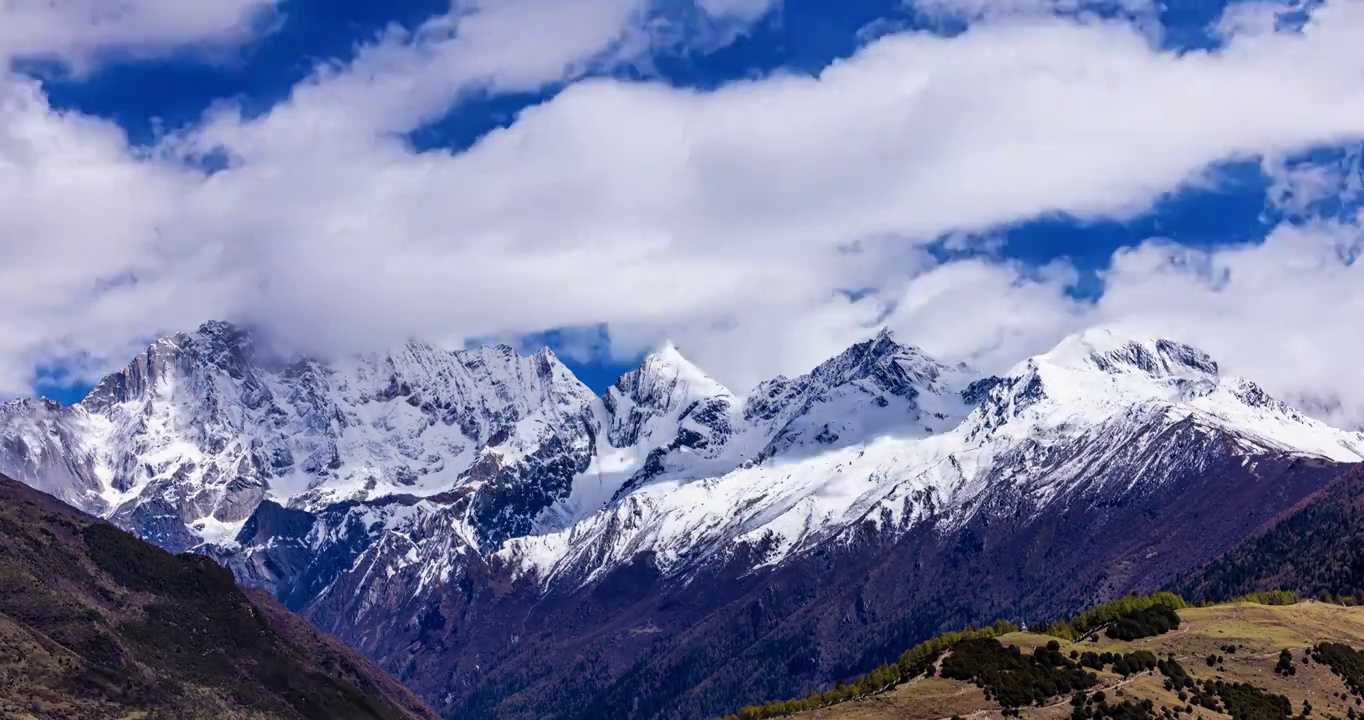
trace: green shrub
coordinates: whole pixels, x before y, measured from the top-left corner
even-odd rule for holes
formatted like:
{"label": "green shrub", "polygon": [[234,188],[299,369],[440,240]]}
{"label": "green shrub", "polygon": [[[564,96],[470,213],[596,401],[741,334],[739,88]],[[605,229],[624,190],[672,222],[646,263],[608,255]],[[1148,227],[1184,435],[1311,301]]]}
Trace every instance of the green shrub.
{"label": "green shrub", "polygon": [[1179,596],[1168,592],[1160,592],[1150,595],[1130,595],[1084,612],[1068,620],[1051,624],[1043,631],[1047,634],[1069,640],[1074,640],[1083,636],[1093,630],[1157,606],[1162,606],[1177,610],[1188,607],[1187,603]]}
{"label": "green shrub", "polygon": [[1136,610],[1117,618],[1109,627],[1106,633],[1108,637],[1126,641],[1155,636],[1177,629],[1180,624],[1180,619],[1175,609],[1167,605],[1154,605],[1147,608]]}
{"label": "green shrub", "polygon": [[1279,590],[1246,594],[1233,599],[1232,602],[1246,602],[1265,605],[1278,606],[1293,605],[1299,603],[1299,597],[1296,592]]}

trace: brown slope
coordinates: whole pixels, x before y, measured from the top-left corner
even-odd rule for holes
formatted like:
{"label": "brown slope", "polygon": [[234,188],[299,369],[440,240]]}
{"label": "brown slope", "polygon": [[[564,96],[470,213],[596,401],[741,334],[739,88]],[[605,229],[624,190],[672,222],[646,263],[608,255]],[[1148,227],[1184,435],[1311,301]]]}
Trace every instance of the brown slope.
{"label": "brown slope", "polygon": [[266,597],[239,589],[229,572],[201,555],[172,555],[35,490],[0,476],[0,718],[263,718],[361,720],[431,720],[437,716],[406,689],[339,642],[318,632]]}
{"label": "brown slope", "polygon": [[[1360,700],[1340,677],[1323,664],[1303,662],[1304,651],[1322,642],[1342,643],[1355,648],[1364,647],[1364,609],[1309,602],[1288,606],[1270,606],[1242,603],[1179,610],[1183,623],[1177,631],[1129,642],[1113,640],[1100,634],[1094,642],[1059,642],[1063,652],[1080,651],[1124,653],[1145,650],[1164,658],[1172,654],[1196,682],[1219,681],[1250,684],[1268,693],[1288,697],[1295,712],[1310,702],[1315,718],[1344,718],[1360,708]],[[972,683],[938,677],[918,678],[881,694],[788,716],[792,720],[940,720],[954,715],[979,720],[1002,718],[1000,703],[987,700],[983,691]],[[1103,690],[1110,703],[1151,701],[1155,712],[1187,705],[1164,685],[1164,676],[1158,671],[1141,672],[1125,677],[1109,670],[1098,673],[1100,685],[1089,692]],[[1068,720],[1073,709],[1067,695],[1057,695],[1041,705],[1022,708],[1020,718],[1036,720]],[[1014,633],[1000,637],[1003,645],[1017,645],[1026,653],[1057,638],[1027,633]],[[1275,673],[1280,651],[1290,649],[1296,668],[1291,677]],[[1196,717],[1208,720],[1227,718],[1225,714],[1195,706]],[[1211,654],[1223,659],[1213,667],[1204,660]]]}
{"label": "brown slope", "polygon": [[1364,599],[1364,465],[1350,467],[1328,486],[1310,496],[1265,531],[1247,540],[1184,579],[1176,588],[1190,598],[1226,599],[1260,591],[1283,589],[1296,591],[1307,597],[1334,596],[1351,596]]}

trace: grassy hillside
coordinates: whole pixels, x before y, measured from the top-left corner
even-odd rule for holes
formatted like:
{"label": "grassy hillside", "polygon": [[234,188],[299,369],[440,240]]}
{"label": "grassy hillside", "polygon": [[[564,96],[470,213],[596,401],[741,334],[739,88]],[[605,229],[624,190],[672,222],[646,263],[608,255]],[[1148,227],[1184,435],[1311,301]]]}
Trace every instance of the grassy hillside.
{"label": "grassy hillside", "polygon": [[435,718],[433,713],[395,681],[337,641],[317,632],[268,598],[243,592],[227,571],[201,555],[172,555],[27,487],[0,477],[0,718],[53,720],[99,718],[130,720],[213,718],[217,720],[253,719],[406,720]]}
{"label": "grassy hillside", "polygon": [[[1069,719],[1079,712],[1073,702],[1079,694],[1088,717],[1141,718],[1246,718],[1250,720],[1303,717],[1305,702],[1311,706],[1306,718],[1353,718],[1364,713],[1360,692],[1364,687],[1364,655],[1354,655],[1349,648],[1364,648],[1364,609],[1309,601],[1281,607],[1242,602],[1209,607],[1178,609],[1179,628],[1149,637],[1122,642],[1097,631],[1076,642],[1038,633],[1013,632],[998,636],[999,645],[1017,647],[1021,658],[1047,654],[1048,643],[1065,659],[1089,653],[1136,658],[1145,651],[1161,665],[1151,669],[1121,666],[1130,673],[1123,676],[1111,663],[1097,671],[1081,666],[1081,671],[1092,672],[1093,685],[1061,692],[1016,710],[1019,717]],[[953,657],[963,646],[938,656],[933,674],[921,675],[882,693],[788,716],[805,720],[926,720],[942,718],[994,718],[1006,715],[999,697],[986,699],[992,684],[949,678]],[[1021,667],[999,671],[994,677],[1011,677],[1024,672]],[[1172,676],[1187,676],[1191,683],[1171,682]],[[1341,673],[1328,666],[1330,660],[1340,665]],[[1291,658],[1285,666],[1284,649]],[[1281,671],[1291,665],[1291,675]]]}

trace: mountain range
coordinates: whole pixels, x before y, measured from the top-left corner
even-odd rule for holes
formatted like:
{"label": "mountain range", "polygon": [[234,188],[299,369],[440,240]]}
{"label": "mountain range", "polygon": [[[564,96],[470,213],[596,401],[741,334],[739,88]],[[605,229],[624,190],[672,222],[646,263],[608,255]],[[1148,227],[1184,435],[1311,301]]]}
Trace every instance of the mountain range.
{"label": "mountain range", "polygon": [[942,363],[884,331],[796,378],[776,377],[738,396],[666,345],[597,397],[547,349],[526,357],[503,345],[456,352],[413,341],[388,352],[329,360],[274,355],[250,330],[216,321],[157,341],[74,406],[24,399],[0,406],[0,471],[171,550],[206,554],[378,662],[448,717],[705,717],[765,698],[788,697],[879,664],[935,631],[987,620],[1053,617],[1126,591],[1156,589],[1237,546],[1364,459],[1364,435],[1328,426],[1271,397],[1252,381],[1227,375],[1206,352],[1169,340],[1088,330],[996,377]]}

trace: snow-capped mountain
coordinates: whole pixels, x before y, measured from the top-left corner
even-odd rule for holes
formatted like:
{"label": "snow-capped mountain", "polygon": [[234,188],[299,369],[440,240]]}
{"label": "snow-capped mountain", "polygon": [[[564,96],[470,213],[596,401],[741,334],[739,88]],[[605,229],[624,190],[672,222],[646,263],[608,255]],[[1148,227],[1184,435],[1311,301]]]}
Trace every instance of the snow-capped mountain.
{"label": "snow-capped mountain", "polygon": [[313,511],[337,503],[399,494],[426,495],[462,490],[471,493],[471,516],[490,543],[515,533],[558,492],[563,493],[592,457],[596,399],[548,350],[523,358],[504,345],[454,353],[412,342],[391,352],[326,364],[301,357],[284,362],[258,351],[251,334],[225,323],[208,323],[194,333],[178,334],[155,342],[125,369],[106,378],[78,405],[68,408],[25,401],[0,407],[0,467],[85,510],[104,515],[170,548],[230,540],[265,497]]}
{"label": "snow-capped mountain", "polygon": [[[498,669],[592,649],[615,659],[596,669],[594,692],[639,679],[625,670],[644,661],[674,672],[715,636],[679,629],[711,622],[721,634],[750,637],[741,617],[789,624],[811,607],[845,607],[830,587],[850,583],[863,588],[853,606],[860,627],[890,628],[933,591],[962,584],[961,557],[999,571],[984,583],[1000,596],[1025,592],[1029,552],[1073,565],[1067,593],[1093,585],[1122,589],[1184,568],[1254,530],[1254,518],[1282,509],[1323,483],[1332,464],[1364,460],[1364,436],[1329,427],[1275,400],[1249,381],[1225,375],[1208,354],[1173,341],[1086,331],[996,377],[941,363],[883,331],[797,378],[774,378],[742,397],[711,378],[668,344],[597,398],[548,350],[524,358],[503,345],[453,353],[417,341],[381,354],[332,361],[273,357],[248,332],[223,322],[157,341],[73,408],[27,400],[0,406],[0,470],[168,547],[204,551],[381,661],[450,714],[541,717],[544,707],[521,707],[527,687],[577,697],[557,684],[565,668],[501,677]],[[1068,548],[1092,546],[1105,524],[1183,517],[1193,511],[1193,550],[1143,548],[1140,558],[1082,558]],[[768,594],[800,573],[821,579],[780,603]],[[520,639],[538,632],[553,649],[534,657]],[[826,658],[804,671],[820,678],[846,670]],[[1012,609],[1063,595],[1012,596]],[[601,716],[604,707],[585,705],[564,716]],[[711,712],[729,696],[685,705]],[[873,613],[876,598],[901,603]]]}
{"label": "snow-capped mountain", "polygon": [[1023,362],[1003,376],[970,383],[967,371],[946,368],[881,335],[795,381],[777,380],[763,385],[744,403],[745,419],[775,420],[746,427],[768,441],[752,460],[697,483],[683,476],[641,487],[613,505],[565,530],[516,540],[504,552],[547,575],[589,579],[647,550],[664,571],[745,545],[762,547],[768,564],[870,521],[897,531],[936,512],[942,523],[961,523],[989,495],[1010,487],[1039,507],[1085,482],[1160,483],[1169,473],[1158,472],[1160,464],[1199,461],[1151,451],[1166,430],[1187,427],[1200,433],[1221,432],[1234,439],[1243,454],[1287,453],[1345,463],[1364,459],[1364,435],[1336,430],[1274,400],[1248,380],[1220,375],[1217,364],[1203,352],[1171,341],[1124,339],[1102,330],[1069,338],[1052,352]]}
{"label": "snow-capped mountain", "polygon": [[739,398],[666,345],[598,399],[547,350],[522,358],[505,345],[451,353],[415,341],[387,353],[324,363],[308,358],[276,359],[259,350],[251,333],[219,321],[157,341],[73,408],[26,400],[0,407],[1,467],[88,511],[103,515],[175,549],[230,541],[263,498],[313,512],[337,503],[388,496],[468,495],[466,522],[484,550],[536,530],[563,528],[654,481],[716,477],[780,454],[850,446],[887,432],[925,435],[961,417],[964,369],[944,367],[883,333],[794,380],[781,377],[763,384],[748,398]]}

